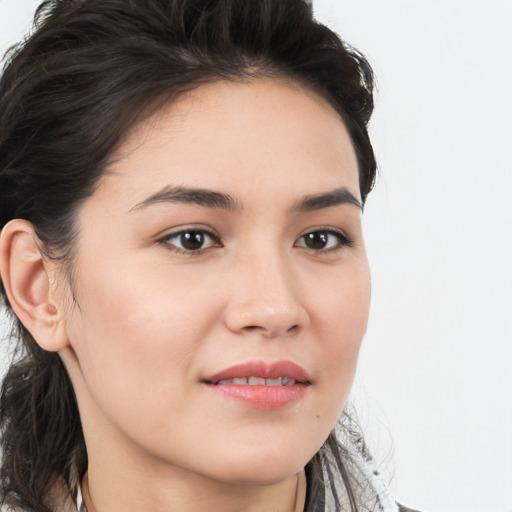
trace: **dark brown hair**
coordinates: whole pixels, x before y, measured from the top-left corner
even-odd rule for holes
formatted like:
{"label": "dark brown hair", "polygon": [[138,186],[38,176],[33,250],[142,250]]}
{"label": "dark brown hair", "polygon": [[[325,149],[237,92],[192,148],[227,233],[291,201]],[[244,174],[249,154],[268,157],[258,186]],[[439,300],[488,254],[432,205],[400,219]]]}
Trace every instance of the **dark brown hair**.
{"label": "dark brown hair", "polygon": [[[349,131],[358,159],[361,195],[364,202],[374,183],[376,164],[366,128],[373,109],[373,78],[370,66],[359,53],[345,44],[336,34],[314,19],[311,5],[301,0],[45,0],[36,13],[35,30],[25,42],[9,51],[0,84],[0,227],[15,217],[31,222],[47,256],[70,262],[76,229],[75,216],[78,205],[92,194],[111,157],[131,127],[165,103],[204,83],[221,80],[242,81],[263,77],[290,79],[320,94],[337,110]],[[4,378],[0,403],[0,419],[2,454],[0,502],[30,511],[47,512],[51,509],[45,498],[56,481],[64,482],[72,494],[87,465],[87,454],[73,388],[59,355],[43,351],[22,324],[14,317],[17,355]],[[357,501],[350,478],[350,452],[331,435],[321,450],[308,465],[308,511],[322,511],[326,490],[334,477],[342,479],[349,497],[352,512],[357,510]]]}

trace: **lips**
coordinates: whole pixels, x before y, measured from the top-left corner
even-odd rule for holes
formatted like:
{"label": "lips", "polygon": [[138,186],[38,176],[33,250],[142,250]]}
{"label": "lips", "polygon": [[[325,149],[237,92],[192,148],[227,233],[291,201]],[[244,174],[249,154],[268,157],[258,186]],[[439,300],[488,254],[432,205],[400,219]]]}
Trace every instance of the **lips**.
{"label": "lips", "polygon": [[225,398],[234,400],[246,406],[259,409],[280,409],[298,401],[303,397],[311,383],[305,369],[296,364],[289,361],[281,361],[269,364],[261,361],[255,361],[230,367],[214,375],[209,376],[202,380],[207,388]]}
{"label": "lips", "polygon": [[[309,384],[309,378],[305,369],[298,365],[289,361],[279,361],[274,363],[268,364],[262,361],[256,361],[233,366],[226,369],[214,375],[205,378],[204,381],[211,384],[218,384],[225,381],[244,379],[249,380],[245,384],[250,385],[267,385],[260,380],[274,380],[281,379],[284,381],[281,385],[287,385],[285,379],[292,380],[300,384]],[[250,382],[251,378],[260,379],[259,381],[254,381]],[[270,382],[268,385],[275,385]]]}

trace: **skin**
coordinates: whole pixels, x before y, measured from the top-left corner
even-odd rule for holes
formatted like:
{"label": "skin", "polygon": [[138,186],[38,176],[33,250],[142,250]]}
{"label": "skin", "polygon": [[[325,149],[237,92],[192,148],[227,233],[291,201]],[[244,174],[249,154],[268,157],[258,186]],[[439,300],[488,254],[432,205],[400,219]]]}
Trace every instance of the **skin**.
{"label": "skin", "polygon": [[[219,82],[201,86],[132,130],[94,194],[80,207],[71,283],[61,264],[43,260],[47,285],[39,278],[30,300],[44,304],[58,335],[44,335],[43,322],[29,328],[45,349],[58,350],[69,371],[77,396],[89,457],[86,503],[91,511],[155,510],[293,511],[298,473],[322,445],[343,409],[352,384],[360,344],[366,328],[370,297],[370,281],[361,225],[361,208],[349,202],[302,212],[293,207],[305,197],[343,188],[360,201],[356,156],[342,119],[323,98],[292,83],[259,79],[245,83]],[[255,409],[212,392],[201,379],[241,362],[289,360],[305,368],[311,381],[302,399],[277,410]],[[165,187],[203,188],[232,196],[237,210],[171,202],[141,203]],[[176,231],[205,229],[213,234],[199,253],[182,250]],[[30,228],[23,224],[10,226],[3,244],[23,252]],[[326,233],[327,246],[317,251],[306,246],[304,235],[314,232]],[[2,276],[13,270],[5,263]]]}

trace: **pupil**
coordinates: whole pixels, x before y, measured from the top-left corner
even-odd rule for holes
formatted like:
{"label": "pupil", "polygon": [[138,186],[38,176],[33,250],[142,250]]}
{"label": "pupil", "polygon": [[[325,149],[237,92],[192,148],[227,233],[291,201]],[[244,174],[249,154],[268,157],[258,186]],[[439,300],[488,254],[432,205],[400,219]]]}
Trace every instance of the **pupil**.
{"label": "pupil", "polygon": [[204,242],[204,234],[200,232],[194,231],[189,232],[181,234],[181,243],[183,247],[188,250],[198,250],[203,246]]}
{"label": "pupil", "polygon": [[328,236],[326,233],[318,232],[313,232],[315,233],[310,233],[305,236],[305,243],[308,248],[317,250],[325,248],[328,242]]}

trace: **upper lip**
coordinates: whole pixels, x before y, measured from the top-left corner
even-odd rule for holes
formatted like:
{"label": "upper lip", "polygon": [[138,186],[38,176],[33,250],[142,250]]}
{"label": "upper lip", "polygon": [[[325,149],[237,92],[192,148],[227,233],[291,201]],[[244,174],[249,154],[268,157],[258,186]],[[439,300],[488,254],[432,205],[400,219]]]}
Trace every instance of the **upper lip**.
{"label": "upper lip", "polygon": [[309,384],[309,377],[305,369],[293,362],[284,360],[270,363],[262,361],[255,361],[235,365],[225,369],[213,375],[203,378],[203,382],[215,384],[220,381],[239,378],[254,377],[259,377],[267,379],[275,379],[285,377],[292,379],[299,383]]}

